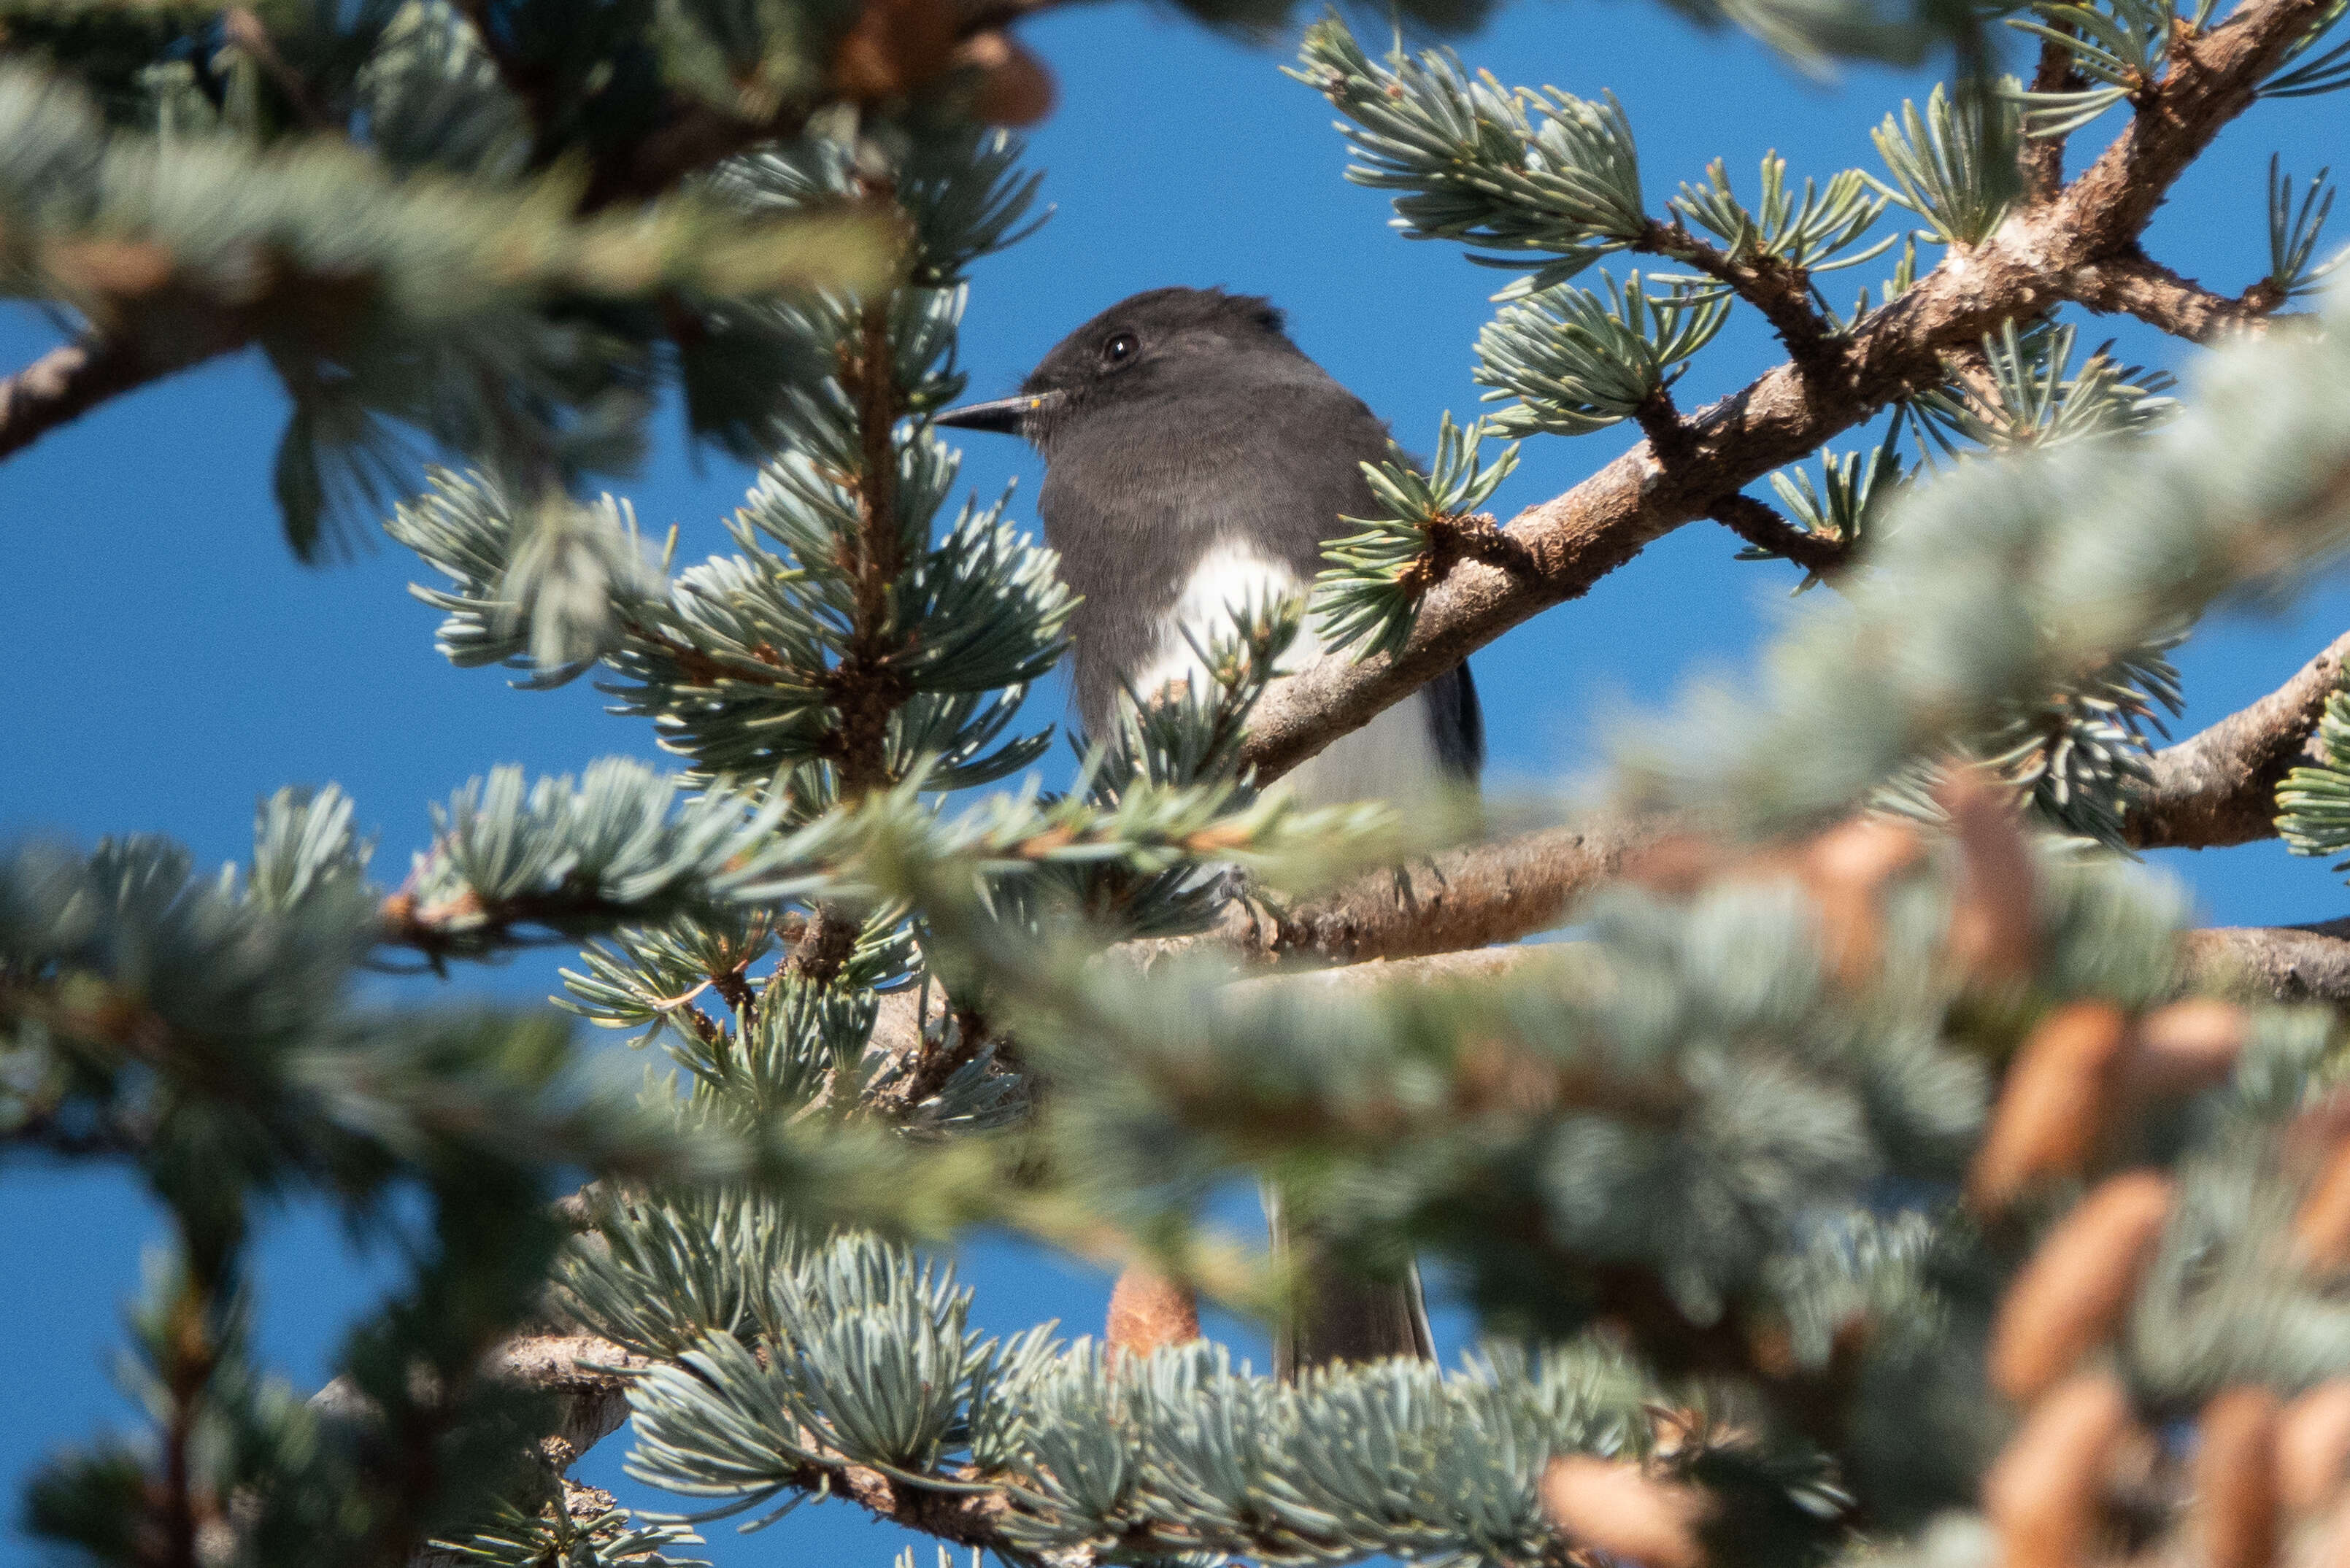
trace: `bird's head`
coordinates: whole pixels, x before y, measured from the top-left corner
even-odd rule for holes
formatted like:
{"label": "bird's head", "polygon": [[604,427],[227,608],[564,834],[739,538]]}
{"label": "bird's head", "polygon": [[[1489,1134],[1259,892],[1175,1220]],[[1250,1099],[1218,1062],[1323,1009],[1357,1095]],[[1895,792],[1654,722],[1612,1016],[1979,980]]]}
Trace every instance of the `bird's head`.
{"label": "bird's head", "polygon": [[1211,396],[1257,364],[1305,362],[1285,336],[1281,313],[1264,298],[1173,286],[1138,294],[1105,310],[1079,327],[1049,352],[1014,396],[946,410],[934,422],[956,428],[1018,434],[1042,448],[1072,421],[1104,408],[1176,403],[1191,395]]}

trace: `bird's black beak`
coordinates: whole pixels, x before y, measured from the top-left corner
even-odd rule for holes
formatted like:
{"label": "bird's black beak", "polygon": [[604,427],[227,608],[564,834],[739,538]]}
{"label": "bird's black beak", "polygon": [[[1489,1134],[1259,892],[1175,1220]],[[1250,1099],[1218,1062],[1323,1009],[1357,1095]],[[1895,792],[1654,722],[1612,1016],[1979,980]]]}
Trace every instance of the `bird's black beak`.
{"label": "bird's black beak", "polygon": [[1049,409],[1059,400],[1060,393],[1051,392],[1036,395],[1024,395],[962,406],[933,415],[933,424],[953,428],[1016,435],[1024,434],[1026,420]]}

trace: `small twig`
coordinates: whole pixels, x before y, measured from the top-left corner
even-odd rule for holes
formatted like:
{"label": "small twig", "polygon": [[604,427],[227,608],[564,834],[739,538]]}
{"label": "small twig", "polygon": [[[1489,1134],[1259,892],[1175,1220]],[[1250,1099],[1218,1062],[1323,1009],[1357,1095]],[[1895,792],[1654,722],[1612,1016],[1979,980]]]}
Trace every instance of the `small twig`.
{"label": "small twig", "polygon": [[756,996],[747,981],[747,969],[750,960],[746,960],[723,971],[710,976],[710,982],[741,1024],[747,1027],[754,1019],[757,1004]]}
{"label": "small twig", "polygon": [[[839,564],[853,579],[852,628],[845,652],[829,677],[829,696],[837,718],[828,745],[841,799],[847,804],[890,785],[889,723],[910,693],[891,661],[902,635],[892,614],[894,585],[904,566],[904,543],[897,513],[895,425],[903,410],[896,375],[889,293],[876,292],[861,303],[855,338],[840,348],[837,378],[858,409],[859,446],[856,525],[838,544]],[[853,953],[863,925],[862,913],[829,901],[820,905],[788,961],[793,972],[814,983],[830,983]],[[866,180],[861,192],[868,201],[889,201],[894,194],[885,182]]]}
{"label": "small twig", "polygon": [[[2062,189],[2064,159],[2067,135],[2025,136],[2018,151],[2018,164],[2027,201],[2042,205],[2054,199]],[[2077,70],[2075,54],[2054,39],[2043,39],[2031,89],[2037,94],[2077,90],[2085,84]]]}
{"label": "small twig", "polygon": [[939,1093],[958,1071],[977,1058],[988,1041],[985,1024],[974,1015],[956,1014],[952,1025],[942,1032],[941,1044],[934,1049],[925,1033],[904,1077],[888,1087],[885,1102],[876,1106],[886,1115],[905,1115]]}
{"label": "small twig", "polygon": [[0,459],[11,455],[109,400],[243,346],[250,337],[242,328],[232,328],[214,337],[188,339],[176,352],[154,352],[134,334],[92,333],[76,343],[54,348],[17,373],[0,380]]}
{"label": "small twig", "polygon": [[260,17],[247,6],[234,6],[224,12],[222,21],[224,38],[254,59],[285,96],[308,130],[324,131],[338,129],[317,97],[308,81],[288,63],[276,47]]}
{"label": "small twig", "polygon": [[170,1568],[199,1568],[202,1527],[217,1513],[213,1500],[199,1496],[194,1484],[192,1454],[205,1392],[218,1362],[218,1349],[210,1332],[208,1306],[221,1282],[208,1271],[202,1273],[197,1251],[184,1244],[182,1250],[189,1272],[171,1307],[171,1334],[167,1388],[170,1405],[162,1443],[163,1477],[161,1497],[154,1501],[161,1516],[162,1544],[161,1561]]}
{"label": "small twig", "polygon": [[899,635],[891,615],[892,587],[903,566],[901,533],[896,509],[893,430],[901,408],[895,377],[888,296],[878,294],[862,306],[855,347],[844,347],[841,379],[858,404],[861,449],[857,485],[858,521],[852,535],[843,539],[842,564],[853,577],[854,627],[846,653],[832,675],[830,694],[838,715],[834,748],[843,799],[854,798],[889,784],[888,726],[908,692],[890,664]]}
{"label": "small twig", "polygon": [[712,1019],[697,1007],[688,1004],[673,1010],[682,1014],[684,1021],[703,1045],[714,1050],[723,1045],[726,1039],[725,1031]]}
{"label": "small twig", "polygon": [[2266,278],[2232,298],[2217,293],[2152,260],[2133,246],[2128,253],[2106,261],[2085,264],[2072,270],[2062,281],[2065,296],[2099,313],[2130,315],[2171,335],[2205,344],[2230,331],[2262,331],[2284,301],[2283,292]]}
{"label": "small twig", "polygon": [[1646,436],[1650,460],[1669,473],[1690,462],[1695,452],[1694,433],[1689,422],[1682,418],[1669,391],[1659,388],[1640,403],[1634,412],[1634,421]]}
{"label": "small twig", "polygon": [[[565,933],[580,926],[617,922],[629,917],[629,906],[613,903],[597,893],[564,891],[521,896],[490,904],[482,903],[469,892],[441,905],[419,905],[412,893],[402,891],[385,898],[380,906],[377,946],[411,950],[436,964],[452,958],[469,958],[508,949],[576,943],[576,938]],[[538,927],[545,935],[523,935],[529,927]]]}
{"label": "small twig", "polygon": [[1490,514],[1451,514],[1430,519],[1425,530],[1428,546],[1399,573],[1397,584],[1415,599],[1443,576],[1455,560],[1475,559],[1513,573],[1532,573],[1539,569],[1522,544],[1501,528]]}
{"label": "small twig", "polygon": [[1822,577],[1832,576],[1846,564],[1849,549],[1847,541],[1802,528],[1768,504],[1741,493],[1717,498],[1709,514],[1753,546],[1786,559]]}
{"label": "small twig", "polygon": [[1796,366],[1808,369],[1823,367],[1835,328],[1813,298],[1808,271],[1769,253],[1738,259],[1696,234],[1678,219],[1670,225],[1650,221],[1636,246],[1685,265],[1721,282],[1766,317]]}

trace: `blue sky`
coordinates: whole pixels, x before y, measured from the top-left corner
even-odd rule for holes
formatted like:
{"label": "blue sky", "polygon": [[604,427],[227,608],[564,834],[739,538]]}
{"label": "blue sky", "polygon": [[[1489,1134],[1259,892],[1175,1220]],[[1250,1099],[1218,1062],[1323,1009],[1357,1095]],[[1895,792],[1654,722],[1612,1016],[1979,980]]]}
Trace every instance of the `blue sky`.
{"label": "blue sky", "polygon": [[[427,829],[426,805],[498,762],[566,772],[613,752],[654,755],[643,725],[606,716],[586,684],[548,695],[510,691],[494,672],[452,670],[431,649],[434,616],[403,591],[418,566],[390,545],[324,570],[295,566],[279,538],[267,475],[285,400],[251,357],[219,363],[109,405],[0,467],[0,530],[9,564],[8,681],[0,686],[0,836],[169,833],[213,864],[244,853],[255,800],[286,783],[341,783],[381,841],[377,877],[394,882]],[[1129,292],[1176,283],[1268,294],[1287,311],[1296,341],[1388,418],[1407,447],[1431,448],[1440,411],[1474,412],[1471,347],[1502,275],[1462,264],[1457,248],[1396,238],[1381,198],[1342,182],[1343,150],[1320,97],[1277,74],[1289,52],[1213,38],[1166,10],[1119,3],[1038,17],[1024,35],[1057,73],[1063,103],[1031,144],[1055,215],[1037,236],[977,269],[962,348],[974,397],[1004,393],[1070,327]],[[1700,34],[1647,0],[1513,5],[1461,50],[1507,82],[1618,95],[1638,136],[1650,209],[1718,155],[1747,192],[1760,154],[1775,147],[1798,174],[1877,166],[1866,131],[1929,78],[1869,69],[1810,81],[1738,34]],[[1607,726],[1653,710],[1692,675],[1737,670],[1788,607],[1790,568],[1735,563],[1727,533],[1698,524],[1477,657],[1500,792],[1543,796],[1597,765]],[[45,1450],[128,1415],[103,1372],[155,1218],[130,1184],[105,1171],[11,1166],[0,1182],[0,1319],[14,1328],[14,1369],[0,1395],[0,1474],[10,1479],[0,1563],[30,1557],[14,1529],[17,1482]],[[2350,106],[2321,98],[2257,109],[2183,182],[2148,235],[2156,256],[2230,293],[2266,269],[2262,177],[2272,150],[2301,175],[2350,155]],[[276,1220],[260,1257],[263,1347],[297,1382],[315,1384],[341,1327],[386,1276],[312,1213]],[[2207,626],[2184,651],[2191,731],[2271,689],[2350,622],[2350,591],[2329,580],[2285,616]],[[2338,877],[2272,845],[2158,858],[2220,924],[2307,920],[2350,912]],[[1097,1327],[1108,1282],[1051,1259],[982,1240],[963,1254],[982,1322],[1006,1332],[1051,1316],[1075,1333]],[[739,466],[684,452],[672,410],[656,462],[627,490],[650,529],[681,524],[688,559],[726,546],[719,524],[748,483]],[[721,1563],[773,1563],[806,1552],[879,1564],[906,1542],[837,1504],[806,1510],[761,1537],[712,1542]],[[1503,515],[1563,491],[1629,444],[1627,433],[1536,441],[1495,504]],[[1738,386],[1776,358],[1760,323],[1741,317],[1699,361],[1679,394],[1691,407]],[[459,973],[447,991],[525,1002],[546,994],[561,958],[538,955],[495,971]],[[974,437],[963,474],[983,496],[1016,475],[1026,517],[1038,471],[1014,442]],[[0,316],[0,367],[21,365],[56,339],[40,315],[16,307]],[[2092,323],[2133,358],[2174,367],[2189,351],[2131,323]],[[626,1445],[616,1437],[582,1472],[612,1485]],[[1262,1340],[1229,1324],[1222,1330],[1262,1359]],[[1467,1324],[1448,1312],[1439,1335],[1457,1345]],[[1058,716],[1058,687],[1038,696],[1038,715]]]}

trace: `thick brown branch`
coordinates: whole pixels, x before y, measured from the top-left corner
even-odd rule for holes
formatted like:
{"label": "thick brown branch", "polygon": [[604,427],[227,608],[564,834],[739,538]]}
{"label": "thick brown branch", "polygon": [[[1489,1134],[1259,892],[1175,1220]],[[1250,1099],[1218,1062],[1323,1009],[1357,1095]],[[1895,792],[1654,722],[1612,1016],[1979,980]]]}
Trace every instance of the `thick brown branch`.
{"label": "thick brown branch", "polygon": [[2064,296],[2100,313],[2129,315],[2179,337],[2205,344],[2230,331],[2261,329],[2282,301],[2281,292],[2264,281],[2235,297],[2220,295],[2135,252],[2129,254],[2076,267],[2063,280]]}
{"label": "thick brown branch", "polygon": [[89,335],[80,341],[54,348],[22,370],[0,381],[0,459],[23,450],[51,431],[76,419],[104,401],[241,346],[247,338],[241,331],[190,343],[178,351],[157,351],[134,336]]}
{"label": "thick brown branch", "polygon": [[2187,940],[2190,968],[2199,983],[2248,1000],[2269,1000],[2284,1002],[2320,1002],[2350,1005],[2350,918],[2303,926],[2273,928],[2216,928],[2189,932]]}
{"label": "thick brown branch", "polygon": [[2069,265],[2119,254],[2135,241],[2185,168],[2206,149],[2220,130],[2251,105],[2261,82],[2327,10],[2327,0],[2248,0],[2220,26],[2174,45],[2171,69],[2159,87],[2146,96],[2132,121],[2054,205],[2079,219],[2080,230]]}
{"label": "thick brown branch", "polygon": [[839,903],[828,902],[819,905],[787,961],[795,974],[814,983],[829,983],[851,957],[863,925],[861,916]]}
{"label": "thick brown branch", "polygon": [[1147,962],[1215,946],[1236,951],[1251,962],[1312,965],[1357,963],[1461,951],[1514,940],[1559,924],[1576,899],[1616,877],[1628,857],[1665,836],[1672,824],[1661,816],[1554,828],[1458,848],[1407,867],[1373,872],[1321,898],[1276,913],[1233,905],[1212,933],[1135,945]]}
{"label": "thick brown branch", "polygon": [[575,1332],[520,1335],[498,1347],[484,1368],[484,1374],[494,1381],[549,1393],[557,1398],[558,1423],[540,1454],[557,1475],[626,1421],[629,1376],[651,1366],[646,1358],[595,1335]]}
{"label": "thick brown branch", "polygon": [[2206,848],[2236,845],[2274,836],[2275,791],[2290,770],[2315,754],[2308,750],[2328,699],[2340,683],[2345,659],[2350,658],[2350,633],[2345,633],[2274,692],[2153,756],[2151,784],[2132,797],[2126,820],[2129,841],[2135,848]]}
{"label": "thick brown branch", "polygon": [[[1559,925],[1580,898],[1617,878],[1627,859],[1669,836],[1677,820],[1661,815],[1534,832],[1502,841],[1468,846],[1408,867],[1371,873],[1322,898],[1276,912],[1234,901],[1215,929],[1197,936],[1138,942],[1118,950],[1146,967],[1187,955],[1223,950],[1253,967],[1348,966],[1326,971],[1333,983],[1492,977],[1556,949],[1500,945]],[[927,1002],[919,987],[883,997],[872,1038],[873,1047],[905,1065],[879,1107],[886,1116],[906,1113],[983,1044],[983,1026],[969,1020],[948,1048],[925,1036],[920,1022]]]}
{"label": "thick brown branch", "polygon": [[1847,560],[1847,545],[1842,540],[1804,529],[1765,503],[1740,493],[1717,498],[1709,514],[1754,547],[1791,561],[1825,577],[1841,569]]}
{"label": "thick brown branch", "polygon": [[1833,340],[1827,363],[1808,374],[1787,363],[1685,421],[1691,439],[1685,461],[1660,462],[1645,441],[1564,495],[1520,514],[1509,530],[1525,547],[1522,566],[1459,560],[1423,599],[1410,640],[1399,653],[1356,663],[1327,657],[1274,683],[1256,711],[1246,757],[1266,779],[1281,774],[1534,615],[1582,595],[1657,538],[1707,513],[1714,501],[1810,452],[1903,395],[1942,380],[1941,356],[2013,318],[2035,315],[2064,296],[2064,280],[2080,268],[2120,255],[2131,246],[2177,177],[2252,99],[2257,84],[2324,11],[2328,0],[2251,0],[2224,25],[2179,45],[2172,71],[2121,135],[2058,197],[2019,208],[1980,246],[1958,249],[1914,287]]}

